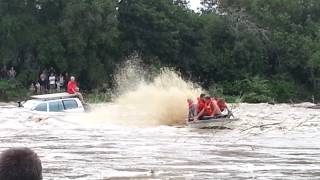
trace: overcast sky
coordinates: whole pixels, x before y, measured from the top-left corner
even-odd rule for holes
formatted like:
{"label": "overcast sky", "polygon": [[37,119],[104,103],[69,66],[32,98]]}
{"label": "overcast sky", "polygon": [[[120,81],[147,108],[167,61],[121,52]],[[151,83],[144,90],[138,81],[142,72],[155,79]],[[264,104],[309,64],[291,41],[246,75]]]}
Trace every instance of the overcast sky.
{"label": "overcast sky", "polygon": [[197,9],[200,5],[200,0],[190,0],[190,4],[192,9],[197,10]]}

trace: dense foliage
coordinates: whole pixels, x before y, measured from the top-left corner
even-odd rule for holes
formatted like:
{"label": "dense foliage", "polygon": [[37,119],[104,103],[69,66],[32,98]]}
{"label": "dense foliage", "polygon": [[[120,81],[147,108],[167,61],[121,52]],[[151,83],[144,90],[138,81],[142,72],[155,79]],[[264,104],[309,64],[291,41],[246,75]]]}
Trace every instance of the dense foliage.
{"label": "dense foliage", "polygon": [[202,6],[199,13],[189,9],[188,4],[185,0],[53,0],[0,0],[0,65],[15,66],[17,73],[17,80],[27,87],[29,83],[37,78],[41,70],[52,66],[60,72],[68,72],[77,76],[83,89],[100,89],[102,83],[112,88],[115,67],[126,57],[137,53],[146,65],[158,67],[165,66],[174,67],[187,78],[199,83],[205,88],[222,89],[223,95],[236,96],[242,96],[247,102],[275,101],[282,102],[292,100],[309,100],[313,94],[318,97],[320,66],[320,1],[314,0],[201,0]]}
{"label": "dense foliage", "polygon": [[22,101],[23,100],[25,100],[27,92],[19,82],[10,80],[8,81],[1,81],[0,79],[0,99],[5,101],[14,100],[18,99]]}

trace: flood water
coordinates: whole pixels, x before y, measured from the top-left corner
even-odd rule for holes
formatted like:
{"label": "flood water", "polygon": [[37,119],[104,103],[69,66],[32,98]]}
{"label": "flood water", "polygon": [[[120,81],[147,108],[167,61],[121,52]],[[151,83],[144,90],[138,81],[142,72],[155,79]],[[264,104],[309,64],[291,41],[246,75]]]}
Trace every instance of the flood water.
{"label": "flood water", "polygon": [[[242,104],[234,109],[235,116],[241,118],[234,128],[221,130],[215,129],[202,130],[189,128],[163,125],[139,127],[127,126],[109,122],[93,121],[88,118],[79,120],[75,117],[63,115],[48,117],[39,122],[36,116],[29,112],[16,108],[0,107],[0,151],[12,147],[30,147],[38,153],[42,161],[44,179],[60,180],[65,179],[77,179],[82,180],[101,179],[320,179],[320,110],[308,109],[301,107],[294,107],[290,105]],[[132,116],[127,115],[128,122]]]}

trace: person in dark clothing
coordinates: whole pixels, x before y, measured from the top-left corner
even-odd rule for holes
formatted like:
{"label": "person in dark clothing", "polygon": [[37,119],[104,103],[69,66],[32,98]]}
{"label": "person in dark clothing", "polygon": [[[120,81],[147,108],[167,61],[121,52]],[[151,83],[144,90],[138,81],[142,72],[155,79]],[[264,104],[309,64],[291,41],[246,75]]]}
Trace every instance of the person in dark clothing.
{"label": "person in dark clothing", "polygon": [[39,77],[40,91],[42,94],[46,92],[47,90],[47,81],[46,76],[44,72],[42,72]]}
{"label": "person in dark clothing", "polygon": [[64,79],[64,87],[66,90],[68,82],[70,81],[70,77],[68,72],[65,72]]}
{"label": "person in dark clothing", "polygon": [[7,79],[7,76],[8,74],[6,65],[5,65],[1,68],[0,75],[0,79]]}
{"label": "person in dark clothing", "polygon": [[56,74],[56,70],[52,67],[50,67],[49,70],[48,74],[51,75],[52,74]]}
{"label": "person in dark clothing", "polygon": [[13,148],[5,150],[1,155],[0,158],[0,180],[42,180],[42,167],[41,162],[38,156],[35,152],[28,148]]}

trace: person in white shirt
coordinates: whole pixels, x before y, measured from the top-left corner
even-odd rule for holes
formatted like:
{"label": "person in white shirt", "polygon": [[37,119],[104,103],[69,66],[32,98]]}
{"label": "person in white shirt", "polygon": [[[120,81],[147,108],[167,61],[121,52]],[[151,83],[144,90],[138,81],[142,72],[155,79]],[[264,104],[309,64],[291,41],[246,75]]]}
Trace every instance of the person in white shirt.
{"label": "person in white shirt", "polygon": [[33,81],[30,85],[29,90],[31,95],[35,94],[36,90],[36,88],[34,83]]}
{"label": "person in white shirt", "polygon": [[16,75],[16,72],[14,68],[15,67],[11,67],[11,68],[8,73],[9,79],[14,79]]}
{"label": "person in white shirt", "polygon": [[57,89],[60,93],[62,87],[63,87],[65,82],[64,77],[61,73],[60,74],[57,80]]}
{"label": "person in white shirt", "polygon": [[39,82],[38,81],[35,85],[36,89],[36,94],[41,94],[41,86]]}
{"label": "person in white shirt", "polygon": [[56,84],[56,78],[54,74],[52,72],[51,75],[49,77],[49,86],[50,90],[49,88],[50,93],[53,93],[56,87],[55,88]]}

